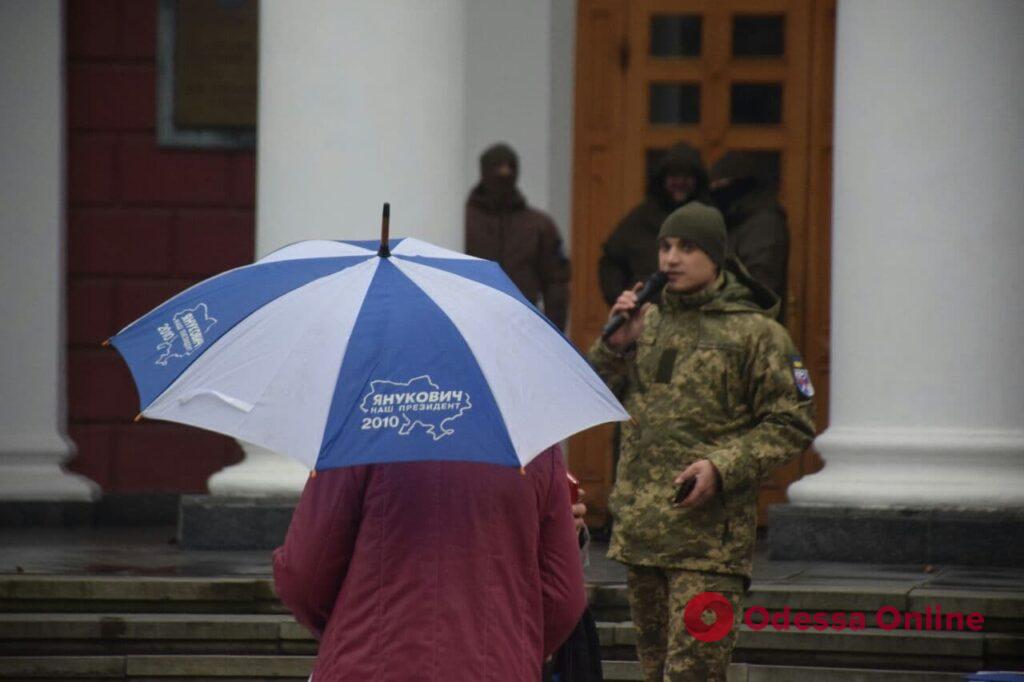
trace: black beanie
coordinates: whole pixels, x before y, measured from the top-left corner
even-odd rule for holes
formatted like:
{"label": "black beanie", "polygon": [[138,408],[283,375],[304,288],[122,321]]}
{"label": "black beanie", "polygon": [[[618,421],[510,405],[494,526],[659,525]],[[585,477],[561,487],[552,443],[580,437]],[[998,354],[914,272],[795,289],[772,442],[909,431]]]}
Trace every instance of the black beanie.
{"label": "black beanie", "polygon": [[487,175],[488,171],[507,162],[512,167],[514,177],[518,175],[519,163],[518,157],[515,151],[507,143],[497,143],[486,149],[481,155],[479,160],[481,176]]}
{"label": "black beanie", "polygon": [[660,228],[658,238],[675,237],[695,244],[709,256],[720,270],[726,257],[727,241],[726,225],[723,216],[717,209],[696,201],[692,201],[677,209],[668,216]]}

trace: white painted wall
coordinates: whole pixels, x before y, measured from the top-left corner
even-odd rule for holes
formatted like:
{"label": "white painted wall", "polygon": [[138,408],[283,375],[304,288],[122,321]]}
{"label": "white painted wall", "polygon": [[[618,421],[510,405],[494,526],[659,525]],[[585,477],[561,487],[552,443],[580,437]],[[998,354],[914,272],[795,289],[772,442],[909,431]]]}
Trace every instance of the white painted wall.
{"label": "white painted wall", "polygon": [[378,238],[381,206],[386,200],[392,203],[392,235],[417,237],[451,248],[460,248],[464,175],[465,14],[462,0],[363,2],[359,0],[305,0],[301,4],[279,1],[261,2],[257,228],[257,250],[260,255],[289,242],[306,238]]}
{"label": "white painted wall", "polygon": [[575,0],[472,0],[466,4],[466,87],[464,185],[462,200],[479,179],[479,155],[485,148],[498,141],[508,142],[520,156],[520,187],[530,204],[550,214],[568,242],[571,192],[571,163]]}
{"label": "white painted wall", "polygon": [[1024,95],[1019,74],[1024,61],[1024,3],[1001,0],[859,0],[838,5],[834,176],[831,427],[816,443],[826,462],[824,471],[792,485],[789,498],[797,503],[916,506],[1024,506],[1024,272]]}
{"label": "white painted wall", "polygon": [[573,75],[575,0],[525,0],[513,3],[496,0],[365,3],[356,1],[306,0],[300,5],[270,1],[261,6],[261,46],[257,250],[261,254],[297,239],[317,237],[354,238],[377,234],[381,202],[393,202],[393,234],[420,237],[454,249],[463,247],[462,206],[471,186],[478,180],[478,156],[491,143],[505,140],[518,150],[522,168],[521,187],[531,204],[550,213],[568,239],[571,191]]}
{"label": "white painted wall", "polygon": [[549,138],[548,210],[558,226],[565,242],[567,256],[571,245],[572,183],[574,123],[576,0],[551,0],[551,26],[550,41],[551,45],[550,84],[551,88]]}
{"label": "white painted wall", "polygon": [[88,479],[63,473],[59,465],[73,454],[73,446],[65,435],[64,328],[64,256],[65,148],[62,3],[58,0],[6,0],[0,4],[0,140],[0,362],[0,500],[86,500],[94,498],[98,488]]}

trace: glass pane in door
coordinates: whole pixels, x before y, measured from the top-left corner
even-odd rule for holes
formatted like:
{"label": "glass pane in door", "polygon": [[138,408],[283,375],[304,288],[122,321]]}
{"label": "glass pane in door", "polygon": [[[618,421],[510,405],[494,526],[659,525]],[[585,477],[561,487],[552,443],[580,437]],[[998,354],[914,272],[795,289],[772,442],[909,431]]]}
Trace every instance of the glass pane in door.
{"label": "glass pane in door", "polygon": [[785,17],[781,15],[737,15],[733,17],[732,34],[732,56],[750,58],[779,57],[784,56],[785,38]]}
{"label": "glass pane in door", "polygon": [[693,14],[681,15],[652,15],[650,21],[650,55],[656,57],[676,58],[685,57],[700,57],[702,46],[702,16]]}
{"label": "glass pane in door", "polygon": [[730,119],[731,124],[778,124],[782,122],[782,105],[783,89],[781,83],[734,83],[731,88]]}
{"label": "glass pane in door", "polygon": [[695,83],[650,83],[649,88],[649,120],[651,124],[690,125],[699,123],[700,117],[700,85]]}

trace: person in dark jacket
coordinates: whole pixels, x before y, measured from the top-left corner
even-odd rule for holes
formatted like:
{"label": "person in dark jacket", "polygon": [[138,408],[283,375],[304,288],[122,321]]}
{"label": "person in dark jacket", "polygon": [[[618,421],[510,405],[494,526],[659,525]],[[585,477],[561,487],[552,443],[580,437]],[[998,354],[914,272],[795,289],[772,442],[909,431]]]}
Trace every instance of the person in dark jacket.
{"label": "person in dark jacket", "polygon": [[599,263],[599,280],[604,300],[612,305],[623,290],[632,288],[636,282],[646,280],[657,268],[657,236],[662,223],[672,211],[692,200],[709,201],[708,174],[698,150],[682,141],[668,149],[648,180],[647,197],[623,218],[605,243]]}
{"label": "person in dark jacket", "polygon": [[586,604],[581,561],[570,508],[568,484],[560,450],[556,445],[540,454],[522,470],[488,464],[449,461],[367,465],[326,470],[307,480],[283,545],[274,552],[274,579],[278,597],[321,643],[312,679],[316,682],[395,680],[437,681],[498,679],[514,682],[535,682],[541,677],[543,661],[556,651],[578,622]]}
{"label": "person in dark jacket", "polygon": [[[548,663],[542,682],[603,682],[603,675],[600,640],[596,621],[591,611],[587,607],[576,627]],[[590,536],[584,520],[587,510],[585,504],[578,502],[571,506],[580,545],[581,559],[584,566],[588,565]]]}
{"label": "person in dark jacket", "polygon": [[750,275],[770,289],[780,300],[779,322],[785,322],[787,295],[787,276],[789,249],[789,235],[786,214],[769,182],[758,169],[752,157],[741,152],[732,151],[726,154],[711,167],[711,188],[713,200],[725,218],[728,231],[728,247],[730,255],[734,255],[743,263]]}
{"label": "person in dark jacket", "polygon": [[480,157],[481,180],[471,191],[466,203],[465,222],[466,254],[498,262],[523,295],[536,306],[542,302],[545,315],[561,330],[565,330],[568,311],[568,289],[570,269],[556,225],[548,215],[530,206],[517,187],[519,160],[514,150],[506,144],[500,143],[487,148]]}

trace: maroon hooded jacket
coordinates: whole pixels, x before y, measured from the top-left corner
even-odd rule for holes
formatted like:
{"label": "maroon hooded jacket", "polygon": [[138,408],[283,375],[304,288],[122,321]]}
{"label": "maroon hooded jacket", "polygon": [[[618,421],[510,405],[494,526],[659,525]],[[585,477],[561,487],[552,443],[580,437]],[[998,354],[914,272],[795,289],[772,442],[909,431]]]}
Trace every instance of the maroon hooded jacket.
{"label": "maroon hooded jacket", "polygon": [[274,552],[274,576],[278,597],[321,642],[313,678],[316,682],[393,680],[397,682],[479,680],[537,682],[543,662],[569,635],[585,607],[585,590],[564,465],[557,445],[538,456],[524,470],[478,463],[430,462],[375,465],[327,470],[307,481],[283,546]]}

